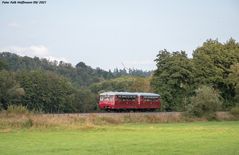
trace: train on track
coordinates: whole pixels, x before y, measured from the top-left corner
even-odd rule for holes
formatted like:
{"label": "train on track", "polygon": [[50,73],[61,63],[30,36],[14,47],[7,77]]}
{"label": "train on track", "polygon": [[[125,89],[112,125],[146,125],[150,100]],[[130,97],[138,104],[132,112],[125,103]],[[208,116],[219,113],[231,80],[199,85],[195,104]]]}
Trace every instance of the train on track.
{"label": "train on track", "polygon": [[100,94],[99,108],[102,110],[111,111],[154,111],[160,108],[160,95],[158,94],[153,93],[133,92],[105,92]]}

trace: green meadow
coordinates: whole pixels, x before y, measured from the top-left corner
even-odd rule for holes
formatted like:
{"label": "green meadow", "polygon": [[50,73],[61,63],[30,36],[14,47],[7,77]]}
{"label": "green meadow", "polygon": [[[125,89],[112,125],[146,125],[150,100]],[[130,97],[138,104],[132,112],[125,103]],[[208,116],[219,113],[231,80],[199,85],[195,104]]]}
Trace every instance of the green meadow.
{"label": "green meadow", "polygon": [[121,155],[139,154],[143,155],[148,154],[208,154],[228,154],[239,154],[239,121],[222,121],[220,122],[203,122],[181,123],[146,123],[142,124],[138,123],[127,124],[109,125],[92,126],[80,128],[47,128],[43,129],[39,128],[17,129],[5,129],[0,131],[0,155],[18,155],[20,154],[43,155],[83,154],[81,155],[90,154],[96,155],[103,154],[113,155],[117,154]]}

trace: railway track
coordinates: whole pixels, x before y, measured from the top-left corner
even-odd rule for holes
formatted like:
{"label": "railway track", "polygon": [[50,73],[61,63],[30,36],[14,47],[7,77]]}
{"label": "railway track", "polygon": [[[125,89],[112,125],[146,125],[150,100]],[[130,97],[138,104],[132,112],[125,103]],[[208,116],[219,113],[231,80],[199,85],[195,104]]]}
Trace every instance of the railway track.
{"label": "railway track", "polygon": [[[121,113],[74,113],[54,114],[35,114],[33,117],[37,118],[37,120],[44,120],[51,124],[52,122],[54,123],[60,121],[58,122],[62,122],[65,124],[69,123],[74,123],[76,120],[81,119],[87,122],[98,123],[104,123],[106,122],[115,124],[113,123],[135,122],[149,122],[153,123],[158,122],[182,122],[187,121],[188,119],[192,121],[204,121],[208,119],[204,118],[194,118],[196,119],[190,118],[190,119],[186,117],[186,120],[183,114],[183,112],[125,112]],[[216,120],[232,120],[236,118],[228,112],[217,112],[215,116]]]}
{"label": "railway track", "polygon": [[69,116],[76,117],[80,117],[97,116],[108,116],[112,117],[117,116],[130,116],[128,115],[133,116],[166,116],[179,115],[183,113],[181,112],[123,112],[119,113],[107,112],[102,112],[98,113],[69,113],[53,114],[38,114],[41,115],[45,116],[60,117]]}

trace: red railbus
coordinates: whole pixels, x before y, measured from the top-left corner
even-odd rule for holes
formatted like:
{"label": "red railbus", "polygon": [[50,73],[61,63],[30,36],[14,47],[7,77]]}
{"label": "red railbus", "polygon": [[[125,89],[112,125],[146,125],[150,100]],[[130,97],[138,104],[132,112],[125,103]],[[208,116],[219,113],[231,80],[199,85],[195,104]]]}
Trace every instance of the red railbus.
{"label": "red railbus", "polygon": [[153,93],[133,92],[105,92],[100,94],[99,108],[103,110],[112,111],[125,111],[129,110],[138,111],[153,111],[160,108],[160,95],[158,94]]}

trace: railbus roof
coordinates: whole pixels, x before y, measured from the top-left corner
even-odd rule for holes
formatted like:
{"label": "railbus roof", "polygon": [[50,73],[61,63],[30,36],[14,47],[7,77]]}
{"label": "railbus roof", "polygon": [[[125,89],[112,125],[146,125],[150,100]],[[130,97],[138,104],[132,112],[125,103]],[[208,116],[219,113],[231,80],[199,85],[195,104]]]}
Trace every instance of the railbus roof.
{"label": "railbus roof", "polygon": [[153,93],[138,92],[103,92],[105,93],[100,93],[100,95],[122,95],[137,96],[147,96],[158,97],[161,95]]}

